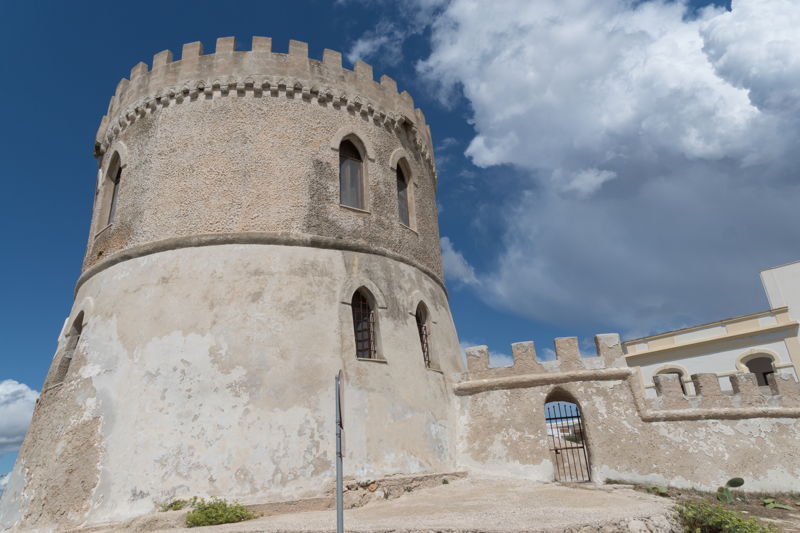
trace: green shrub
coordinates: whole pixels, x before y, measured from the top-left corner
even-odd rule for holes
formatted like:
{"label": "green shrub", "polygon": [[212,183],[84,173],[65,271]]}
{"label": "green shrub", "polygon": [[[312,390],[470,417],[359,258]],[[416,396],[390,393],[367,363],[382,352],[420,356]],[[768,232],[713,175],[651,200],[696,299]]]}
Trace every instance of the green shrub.
{"label": "green shrub", "polygon": [[777,533],[778,530],[763,524],[753,518],[745,518],[735,511],[726,508],[720,505],[711,505],[699,502],[684,502],[677,507],[679,520],[687,533]]}
{"label": "green shrub", "polygon": [[249,511],[244,506],[234,503],[229,503],[223,499],[213,498],[209,501],[199,499],[192,503],[194,508],[186,515],[186,523],[187,527],[193,527],[231,523],[239,522],[255,518],[255,515]]}

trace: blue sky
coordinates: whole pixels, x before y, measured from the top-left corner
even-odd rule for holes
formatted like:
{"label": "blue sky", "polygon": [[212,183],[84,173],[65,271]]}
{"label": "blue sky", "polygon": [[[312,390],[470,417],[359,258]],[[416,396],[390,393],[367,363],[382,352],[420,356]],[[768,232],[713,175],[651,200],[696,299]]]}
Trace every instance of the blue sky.
{"label": "blue sky", "polygon": [[[252,35],[272,36],[274,51],[286,51],[289,39],[307,41],[311,57],[321,58],[323,47],[342,51],[350,63],[360,57],[410,91],[429,120],[438,152],[440,217],[451,306],[463,344],[488,344],[497,356],[510,352],[509,343],[533,339],[542,354],[555,337],[617,331],[628,337],[765,309],[757,270],[800,258],[797,249],[799,220],[796,143],[800,136],[796,24],[800,11],[795,2],[740,0],[730,3],[605,0],[506,0],[485,13],[486,3],[473,0],[234,2],[222,9],[220,2],[35,2],[7,0],[0,4],[0,42],[4,50],[0,96],[5,103],[0,158],[4,252],[0,272],[6,281],[0,326],[5,341],[0,356],[0,379],[19,383],[0,390],[0,408],[19,416],[43,382],[64,319],[68,313],[87,238],[96,168],[91,152],[95,131],[116,85],[135,64],[168,47],[178,56],[182,43],[200,40],[211,53],[217,37],[234,35],[245,49]],[[1,472],[10,470],[21,430],[0,426]]]}

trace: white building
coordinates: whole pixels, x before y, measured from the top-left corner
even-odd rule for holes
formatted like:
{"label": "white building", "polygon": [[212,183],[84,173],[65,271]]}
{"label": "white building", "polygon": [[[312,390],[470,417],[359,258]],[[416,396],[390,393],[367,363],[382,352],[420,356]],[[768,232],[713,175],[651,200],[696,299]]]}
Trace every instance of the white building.
{"label": "white building", "polygon": [[655,395],[653,375],[667,373],[680,374],[685,391],[694,393],[691,378],[692,374],[709,372],[718,374],[723,391],[731,388],[727,377],[737,372],[751,372],[756,374],[759,385],[768,386],[768,375],[772,373],[790,374],[800,378],[800,340],[798,336],[798,320],[800,316],[800,261],[761,271],[761,278],[770,306],[768,310],[626,341],[623,346],[628,366],[639,366],[648,395]]}

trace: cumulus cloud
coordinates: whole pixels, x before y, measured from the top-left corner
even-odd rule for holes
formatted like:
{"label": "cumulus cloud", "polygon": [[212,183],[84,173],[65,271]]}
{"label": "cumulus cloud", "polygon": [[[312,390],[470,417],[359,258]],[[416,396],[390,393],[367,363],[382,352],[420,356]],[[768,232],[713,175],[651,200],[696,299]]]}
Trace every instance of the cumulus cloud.
{"label": "cumulus cloud", "polygon": [[0,384],[0,454],[11,453],[16,453],[21,445],[29,424],[38,394],[39,393],[26,385],[13,380],[2,380]]}
{"label": "cumulus cloud", "polygon": [[359,60],[369,61],[374,60],[380,63],[389,64],[395,64],[403,58],[402,46],[408,37],[421,33],[430,23],[438,12],[447,4],[447,0],[414,0],[407,2],[394,2],[390,0],[337,0],[338,4],[356,3],[374,7],[381,6],[388,15],[378,21],[374,28],[368,30],[355,40],[346,55],[351,62]]}
{"label": "cumulus cloud", "polygon": [[445,275],[448,280],[467,285],[474,285],[478,284],[478,280],[472,267],[460,252],[456,251],[448,237],[441,237],[442,261]]}
{"label": "cumulus cloud", "polygon": [[511,165],[527,176],[508,205],[496,206],[493,217],[503,217],[504,237],[496,267],[478,274],[447,239],[441,240],[448,274],[475,288],[490,302],[533,319],[584,327],[614,327],[630,334],[753,311],[766,304],[757,285],[757,270],[797,258],[796,246],[800,231],[800,185],[797,181],[800,95],[800,3],[790,0],[734,0],[731,12],[711,5],[692,15],[684,2],[613,0],[510,0],[490,5],[478,0],[453,0],[432,25],[431,54],[417,66],[445,106],[466,97],[476,133],[465,153],[479,167]]}

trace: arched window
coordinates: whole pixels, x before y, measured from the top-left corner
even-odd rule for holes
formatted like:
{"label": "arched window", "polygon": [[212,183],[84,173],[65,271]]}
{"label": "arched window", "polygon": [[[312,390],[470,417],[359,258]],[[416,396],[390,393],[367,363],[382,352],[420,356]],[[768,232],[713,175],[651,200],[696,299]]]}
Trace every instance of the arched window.
{"label": "arched window", "polygon": [[431,359],[429,343],[429,322],[427,309],[424,303],[420,302],[415,313],[417,327],[419,335],[423,358],[426,368],[431,368]]}
{"label": "arched window", "polygon": [[113,183],[109,210],[109,214],[107,222],[109,225],[113,222],[115,215],[117,204],[119,192],[120,182],[123,168],[119,167],[111,181]]}
{"label": "arched window", "polygon": [[67,345],[60,361],[53,380],[53,385],[63,382],[65,379],[80,338],[82,332],[84,315],[82,311],[77,316],[67,334]]}
{"label": "arched window", "polygon": [[114,152],[107,169],[106,178],[106,183],[104,183],[102,191],[102,204],[101,220],[107,225],[114,223],[119,197],[123,167],[120,156],[118,152]]}
{"label": "arched window", "polygon": [[760,386],[764,386],[768,385],[767,376],[774,373],[774,369],[772,359],[771,357],[764,355],[749,359],[749,360],[744,363],[750,372],[756,375],[757,383]]}
{"label": "arched window", "polygon": [[408,182],[400,164],[398,164],[396,171],[397,193],[399,216],[400,222],[406,226],[410,226],[409,206],[408,195]]}
{"label": "arched window", "polygon": [[372,303],[362,288],[354,293],[351,304],[353,318],[356,352],[356,357],[362,359],[377,359],[377,354],[376,344],[377,336],[375,314]]}
{"label": "arched window", "polygon": [[685,396],[686,392],[686,389],[684,381],[684,372],[678,369],[663,369],[665,370],[658,371],[655,375],[668,375],[673,374],[677,376],[682,391]]}
{"label": "arched window", "polygon": [[354,144],[350,140],[345,140],[341,142],[339,149],[340,161],[339,175],[340,181],[340,204],[346,206],[361,209],[365,209],[363,179],[363,160],[360,152]]}

